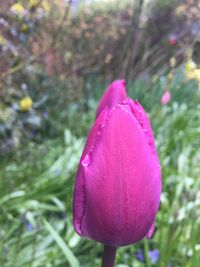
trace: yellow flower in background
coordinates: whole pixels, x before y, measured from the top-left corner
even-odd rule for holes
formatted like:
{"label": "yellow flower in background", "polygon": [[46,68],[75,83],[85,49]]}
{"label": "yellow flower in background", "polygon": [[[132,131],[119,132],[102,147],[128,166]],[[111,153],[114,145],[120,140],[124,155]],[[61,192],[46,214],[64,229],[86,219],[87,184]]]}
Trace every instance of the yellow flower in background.
{"label": "yellow flower in background", "polygon": [[16,3],[12,5],[10,9],[12,12],[18,15],[23,15],[25,13],[25,9],[22,4],[18,3]]}
{"label": "yellow flower in background", "polygon": [[171,71],[167,76],[168,81],[172,81],[173,79],[173,73]]}
{"label": "yellow flower in background", "polygon": [[175,14],[179,16],[184,14],[186,12],[187,8],[186,4],[182,4],[178,6],[175,10]]}
{"label": "yellow flower in background", "polygon": [[189,72],[197,68],[197,67],[194,61],[190,60],[185,64],[185,71],[188,72]]}
{"label": "yellow flower in background", "polygon": [[9,121],[14,117],[14,113],[12,109],[10,108],[5,108],[0,106],[0,120],[5,123]]}
{"label": "yellow flower in background", "polygon": [[23,23],[21,27],[21,29],[23,32],[27,32],[29,29],[28,25],[24,23]]}
{"label": "yellow flower in background", "polygon": [[37,0],[29,0],[29,3],[30,7],[33,7],[37,5],[39,1]]}
{"label": "yellow flower in background", "polygon": [[[194,79],[198,81],[200,86],[200,68],[198,68],[195,62],[191,59],[190,59],[185,63],[185,67],[184,69],[185,75],[187,79]],[[170,60],[170,66],[173,68],[175,67],[176,63],[176,59],[175,57],[171,57]],[[168,81],[172,81],[173,79],[173,70],[174,69],[172,69],[167,76]]]}
{"label": "yellow flower in background", "polygon": [[23,98],[20,102],[20,107],[21,111],[26,112],[27,111],[32,107],[33,103],[31,98],[30,97],[27,97]]}
{"label": "yellow flower in background", "polygon": [[50,7],[47,1],[43,0],[44,1],[34,0],[29,0],[29,5],[32,9],[32,7],[36,7],[37,5],[42,8],[44,12],[49,13],[50,9]]}
{"label": "yellow flower in background", "polygon": [[2,45],[2,46],[7,44],[7,40],[1,35],[0,36],[0,45]]}
{"label": "yellow flower in background", "polygon": [[186,73],[186,77],[189,79],[195,79],[194,72],[192,71],[188,72],[184,72]]}
{"label": "yellow flower in background", "polygon": [[175,57],[171,57],[170,60],[170,65],[173,69],[176,65],[176,58]]}
{"label": "yellow flower in background", "polygon": [[200,69],[195,69],[193,72],[192,78],[198,80],[196,81],[200,82]]}
{"label": "yellow flower in background", "polygon": [[190,79],[194,79],[198,81],[200,84],[200,68],[197,68],[197,65],[191,60],[189,61],[185,64],[185,73],[187,78]]}
{"label": "yellow flower in background", "polygon": [[50,7],[47,1],[42,1],[41,6],[46,13],[49,13],[50,9]]}
{"label": "yellow flower in background", "polygon": [[112,59],[112,55],[111,54],[107,54],[104,61],[106,64],[109,64]]}

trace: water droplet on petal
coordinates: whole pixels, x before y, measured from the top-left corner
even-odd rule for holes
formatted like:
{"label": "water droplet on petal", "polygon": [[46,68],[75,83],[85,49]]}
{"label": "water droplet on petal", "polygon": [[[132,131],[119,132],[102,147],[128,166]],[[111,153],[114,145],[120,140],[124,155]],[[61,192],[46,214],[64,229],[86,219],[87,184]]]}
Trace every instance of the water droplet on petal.
{"label": "water droplet on petal", "polygon": [[82,161],[82,163],[81,161],[82,166],[86,167],[90,164],[91,160],[91,156],[88,154],[86,154],[86,155]]}
{"label": "water droplet on petal", "polygon": [[99,128],[102,129],[105,125],[105,123],[102,123]]}

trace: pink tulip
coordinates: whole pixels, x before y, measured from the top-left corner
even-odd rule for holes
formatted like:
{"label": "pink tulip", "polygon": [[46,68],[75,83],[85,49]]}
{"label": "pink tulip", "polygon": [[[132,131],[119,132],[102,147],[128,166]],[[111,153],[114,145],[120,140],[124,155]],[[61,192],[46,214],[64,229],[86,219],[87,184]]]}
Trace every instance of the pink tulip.
{"label": "pink tulip", "polygon": [[171,98],[171,94],[170,91],[165,91],[162,96],[161,99],[161,103],[162,105],[166,105],[170,102]]}
{"label": "pink tulip", "polygon": [[126,88],[126,84],[125,80],[117,80],[113,82],[112,82],[108,88],[106,90],[103,96],[102,97],[96,112],[96,117],[98,116],[105,107],[106,106],[109,108],[111,108],[115,106],[116,104],[121,102],[127,97]]}
{"label": "pink tulip", "polygon": [[[146,114],[139,102],[126,98],[123,102],[109,105],[105,104],[105,99],[101,101],[100,107],[103,102],[106,106],[97,118],[89,134],[79,165],[75,184],[73,208],[75,230],[78,234],[87,238],[95,240],[109,246],[115,247],[128,245],[136,242],[146,237],[150,237],[153,232],[154,222],[159,206],[161,190],[161,172],[153,135],[150,123]],[[112,266],[105,263],[103,266]]]}

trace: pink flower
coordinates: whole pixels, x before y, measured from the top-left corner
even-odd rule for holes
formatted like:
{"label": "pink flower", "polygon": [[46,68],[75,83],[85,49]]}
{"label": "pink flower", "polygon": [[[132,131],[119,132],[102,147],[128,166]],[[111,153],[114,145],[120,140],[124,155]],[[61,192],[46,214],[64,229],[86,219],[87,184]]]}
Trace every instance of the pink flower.
{"label": "pink flower", "polygon": [[161,103],[162,105],[166,105],[170,102],[171,98],[171,94],[170,91],[165,91],[162,96],[161,99]]}
{"label": "pink flower", "polygon": [[113,102],[108,98],[106,102],[103,98],[100,104],[104,104],[105,108],[99,114],[88,136],[83,153],[81,157],[75,183],[73,205],[73,220],[75,229],[78,234],[87,238],[95,240],[106,245],[118,247],[134,243],[146,237],[150,237],[153,232],[154,222],[159,206],[161,190],[161,171],[150,123],[144,110],[138,101],[135,102],[128,98],[120,103],[109,104]]}
{"label": "pink flower", "polygon": [[126,84],[125,80],[117,80],[113,82],[112,82],[108,88],[106,90],[103,96],[102,97],[97,109],[96,113],[96,117],[98,116],[105,107],[106,106],[109,108],[111,108],[118,103],[122,102],[127,96],[126,89]]}
{"label": "pink flower", "polygon": [[168,41],[169,45],[173,46],[176,45],[178,40],[176,35],[173,34],[168,37]]}

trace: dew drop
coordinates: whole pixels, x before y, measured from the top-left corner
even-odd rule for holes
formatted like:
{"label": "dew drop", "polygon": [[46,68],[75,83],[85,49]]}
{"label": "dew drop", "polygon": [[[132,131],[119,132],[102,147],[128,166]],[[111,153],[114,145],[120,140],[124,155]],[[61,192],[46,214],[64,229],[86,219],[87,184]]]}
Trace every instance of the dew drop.
{"label": "dew drop", "polygon": [[99,128],[101,129],[104,128],[105,124],[106,123],[102,123]]}
{"label": "dew drop", "polygon": [[82,161],[82,163],[81,161],[82,166],[86,167],[90,164],[91,160],[91,156],[88,154],[86,154],[86,155]]}

